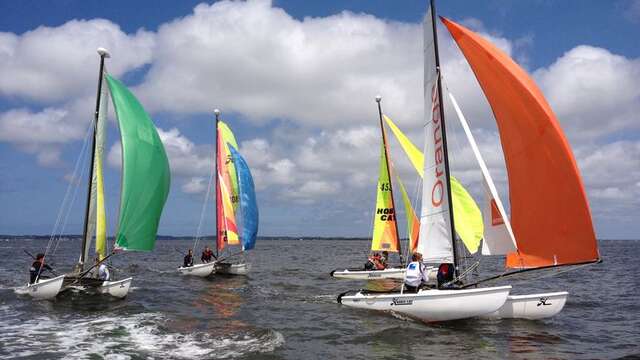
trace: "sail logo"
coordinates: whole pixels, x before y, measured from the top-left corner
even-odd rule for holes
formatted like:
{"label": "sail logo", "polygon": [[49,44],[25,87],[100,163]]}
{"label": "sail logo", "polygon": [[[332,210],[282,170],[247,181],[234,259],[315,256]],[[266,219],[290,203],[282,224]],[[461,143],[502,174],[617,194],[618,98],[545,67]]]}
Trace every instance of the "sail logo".
{"label": "sail logo", "polygon": [[402,299],[395,297],[393,298],[392,299],[392,303],[391,301],[390,306],[394,306],[411,305],[413,304],[413,299]]}
{"label": "sail logo", "polygon": [[541,297],[537,305],[538,307],[541,306],[548,306],[553,304],[549,302],[548,303],[549,299],[548,297]]}
{"label": "sail logo", "polygon": [[376,215],[380,215],[380,221],[394,221],[395,219],[394,212],[394,208],[377,208],[376,211]]}
{"label": "sail logo", "polygon": [[441,206],[444,198],[444,186],[443,177],[444,173],[443,164],[444,158],[443,141],[443,137],[441,124],[440,105],[440,101],[437,90],[437,81],[432,90],[432,113],[433,133],[434,147],[435,165],[434,167],[436,180],[432,188],[431,195],[431,201],[433,206],[437,208]]}

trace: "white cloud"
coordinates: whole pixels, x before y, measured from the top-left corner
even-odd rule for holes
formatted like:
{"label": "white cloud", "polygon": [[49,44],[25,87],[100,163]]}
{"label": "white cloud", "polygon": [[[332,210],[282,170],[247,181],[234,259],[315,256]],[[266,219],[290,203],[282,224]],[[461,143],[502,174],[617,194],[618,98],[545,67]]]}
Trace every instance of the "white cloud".
{"label": "white cloud", "polygon": [[306,18],[301,21],[293,18],[281,9],[271,7],[270,1],[231,2],[223,1],[210,5],[201,4],[196,7],[193,14],[161,26],[157,34],[154,61],[140,90],[145,103],[155,110],[164,110],[181,113],[195,113],[209,111],[214,105],[257,121],[263,121],[278,117],[322,127],[367,122],[367,108],[375,109],[374,96],[379,92],[386,93],[390,106],[417,115],[421,110],[420,80],[422,76],[420,67],[421,45],[419,25],[386,22],[372,16],[347,12],[323,18]]}
{"label": "white cloud", "polygon": [[[212,153],[212,148],[206,145],[202,146],[198,146],[181,134],[177,128],[173,128],[167,131],[157,128],[158,133],[167,153],[172,175],[176,176],[187,177],[208,176],[213,166]],[[110,149],[107,156],[108,165],[118,169],[121,165],[121,144],[118,140]]]}
{"label": "white cloud", "polygon": [[605,49],[583,45],[572,49],[559,58],[548,68],[536,70],[534,76],[557,115],[561,123],[571,139],[584,138],[588,140],[602,137],[625,130],[640,128],[640,88],[637,84],[637,80],[640,76],[640,59],[628,59],[622,56],[613,54]]}
{"label": "white cloud", "polygon": [[72,20],[58,27],[48,27],[42,26],[20,35],[9,33],[0,33],[0,95],[15,96],[48,103],[68,100],[81,95],[86,95],[91,91],[95,91],[98,74],[99,57],[96,52],[97,47],[107,47],[116,59],[107,62],[107,67],[114,75],[119,75],[126,71],[150,62],[153,45],[153,34],[142,30],[133,35],[124,34],[118,25],[102,18],[92,20]]}
{"label": "white cloud", "polygon": [[204,192],[207,188],[208,180],[203,177],[193,177],[186,182],[182,184],[181,188],[184,193],[191,194],[196,194]]}

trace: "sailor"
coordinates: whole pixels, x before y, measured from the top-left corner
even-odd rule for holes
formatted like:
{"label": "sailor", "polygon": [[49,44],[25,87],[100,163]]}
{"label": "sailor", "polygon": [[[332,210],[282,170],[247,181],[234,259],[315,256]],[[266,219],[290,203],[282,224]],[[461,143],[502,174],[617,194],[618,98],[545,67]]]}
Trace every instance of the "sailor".
{"label": "sailor", "polygon": [[41,271],[48,270],[53,272],[53,269],[49,265],[45,264],[44,255],[43,253],[38,253],[30,269],[30,284],[35,283],[38,278],[46,278],[41,275]]}
{"label": "sailor", "polygon": [[202,253],[201,260],[203,263],[207,263],[211,261],[213,257],[213,253],[209,246],[205,246],[205,248],[203,252]]}
{"label": "sailor", "polygon": [[389,255],[388,251],[383,251],[382,256],[380,260],[380,262],[383,267],[383,269],[386,269],[388,265],[388,259]]}
{"label": "sailor", "polygon": [[100,257],[98,253],[95,259],[97,265],[98,264],[99,264],[98,269],[98,279],[105,281],[109,281],[110,277],[110,275],[108,267],[104,262],[100,262]]}
{"label": "sailor", "polygon": [[422,263],[422,255],[417,252],[412,255],[412,261],[408,265],[406,269],[405,281],[404,283],[406,292],[416,292],[420,289],[421,285],[428,283],[428,277],[425,271],[425,267]]}
{"label": "sailor", "polygon": [[188,254],[184,256],[183,268],[184,267],[189,267],[193,266],[193,253],[192,249],[188,249]]}
{"label": "sailor", "polygon": [[364,270],[369,271],[373,270],[377,268],[378,262],[377,258],[379,258],[379,257],[378,253],[374,253],[373,255],[368,257],[367,261],[364,266]]}
{"label": "sailor", "polygon": [[384,270],[385,268],[382,258],[379,253],[375,253],[373,258],[373,262],[376,270]]}

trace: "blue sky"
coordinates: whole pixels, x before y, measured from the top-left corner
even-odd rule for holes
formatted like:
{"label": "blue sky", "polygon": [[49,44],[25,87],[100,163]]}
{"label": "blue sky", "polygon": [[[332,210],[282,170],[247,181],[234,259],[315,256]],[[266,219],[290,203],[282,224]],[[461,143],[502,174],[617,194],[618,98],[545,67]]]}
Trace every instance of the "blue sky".
{"label": "blue sky", "polygon": [[[210,110],[217,106],[231,125],[254,172],[261,206],[261,235],[322,236],[368,236],[375,196],[377,134],[374,94],[382,93],[386,112],[421,145],[421,22],[426,6],[423,1],[286,1],[206,4],[195,1],[112,2],[84,1],[0,1],[0,234],[47,234],[52,230],[91,117],[97,77],[97,46],[108,46],[113,54],[106,67],[136,92],[162,132],[172,162],[173,186],[160,228],[161,234],[190,235],[196,231],[210,159],[213,130]],[[640,75],[640,1],[496,1],[438,1],[438,14],[457,20],[495,41],[531,72],[552,105],[574,149],[586,185],[599,238],[637,238],[640,185],[640,92],[635,84]],[[506,179],[490,111],[468,69],[443,27],[440,31],[445,77],[469,117],[476,120],[475,134],[506,198]],[[110,123],[106,198],[113,233],[119,193],[116,126]],[[84,185],[80,186],[65,232],[81,232]],[[401,155],[393,158],[409,189],[416,180]],[[459,174],[473,173],[461,148]],[[469,175],[466,183],[474,194],[478,194],[476,177]],[[212,229],[213,217],[210,206],[205,229]]]}

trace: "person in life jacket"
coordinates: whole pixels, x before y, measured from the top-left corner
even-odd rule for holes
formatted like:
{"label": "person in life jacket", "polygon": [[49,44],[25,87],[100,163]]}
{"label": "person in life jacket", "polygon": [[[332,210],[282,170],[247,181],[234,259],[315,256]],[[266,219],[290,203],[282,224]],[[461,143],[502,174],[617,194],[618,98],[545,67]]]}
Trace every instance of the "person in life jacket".
{"label": "person in life jacket", "polygon": [[422,255],[416,252],[412,256],[412,261],[407,265],[405,279],[404,284],[405,288],[405,292],[416,292],[420,289],[421,285],[428,283],[428,277],[426,272],[425,267],[422,262]]}
{"label": "person in life jacket", "polygon": [[184,256],[183,263],[183,267],[189,267],[193,266],[193,253],[192,249],[188,249],[188,254]]}
{"label": "person in life jacket", "polygon": [[213,257],[213,253],[209,246],[205,246],[205,248],[201,256],[201,260],[203,263],[207,263],[211,261]]}
{"label": "person in life jacket", "polygon": [[367,261],[364,266],[364,269],[368,271],[374,270],[378,269],[380,255],[376,252],[374,253],[368,257]]}
{"label": "person in life jacket", "polygon": [[437,278],[437,285],[439,289],[444,288],[449,288],[453,287],[453,283],[445,286],[445,284],[449,283],[453,280],[454,276],[454,268],[453,264],[449,263],[441,263],[438,269]]}
{"label": "person in life jacket", "polygon": [[384,270],[386,266],[385,267],[384,261],[382,257],[379,253],[375,253],[373,259],[373,263],[375,267],[376,270]]}
{"label": "person in life jacket", "polygon": [[35,283],[38,278],[47,278],[40,274],[45,270],[53,272],[53,269],[49,265],[45,264],[44,253],[38,253],[35,260],[30,268],[30,279],[29,283],[31,284]]}
{"label": "person in life jacket", "polygon": [[383,269],[386,269],[388,266],[388,262],[389,252],[387,251],[383,251],[382,256],[380,259],[380,262],[383,267]]}
{"label": "person in life jacket", "polygon": [[109,281],[110,279],[110,274],[108,266],[106,265],[104,261],[101,262],[100,258],[100,254],[96,254],[95,261],[98,268],[97,273],[97,278],[104,281]]}

